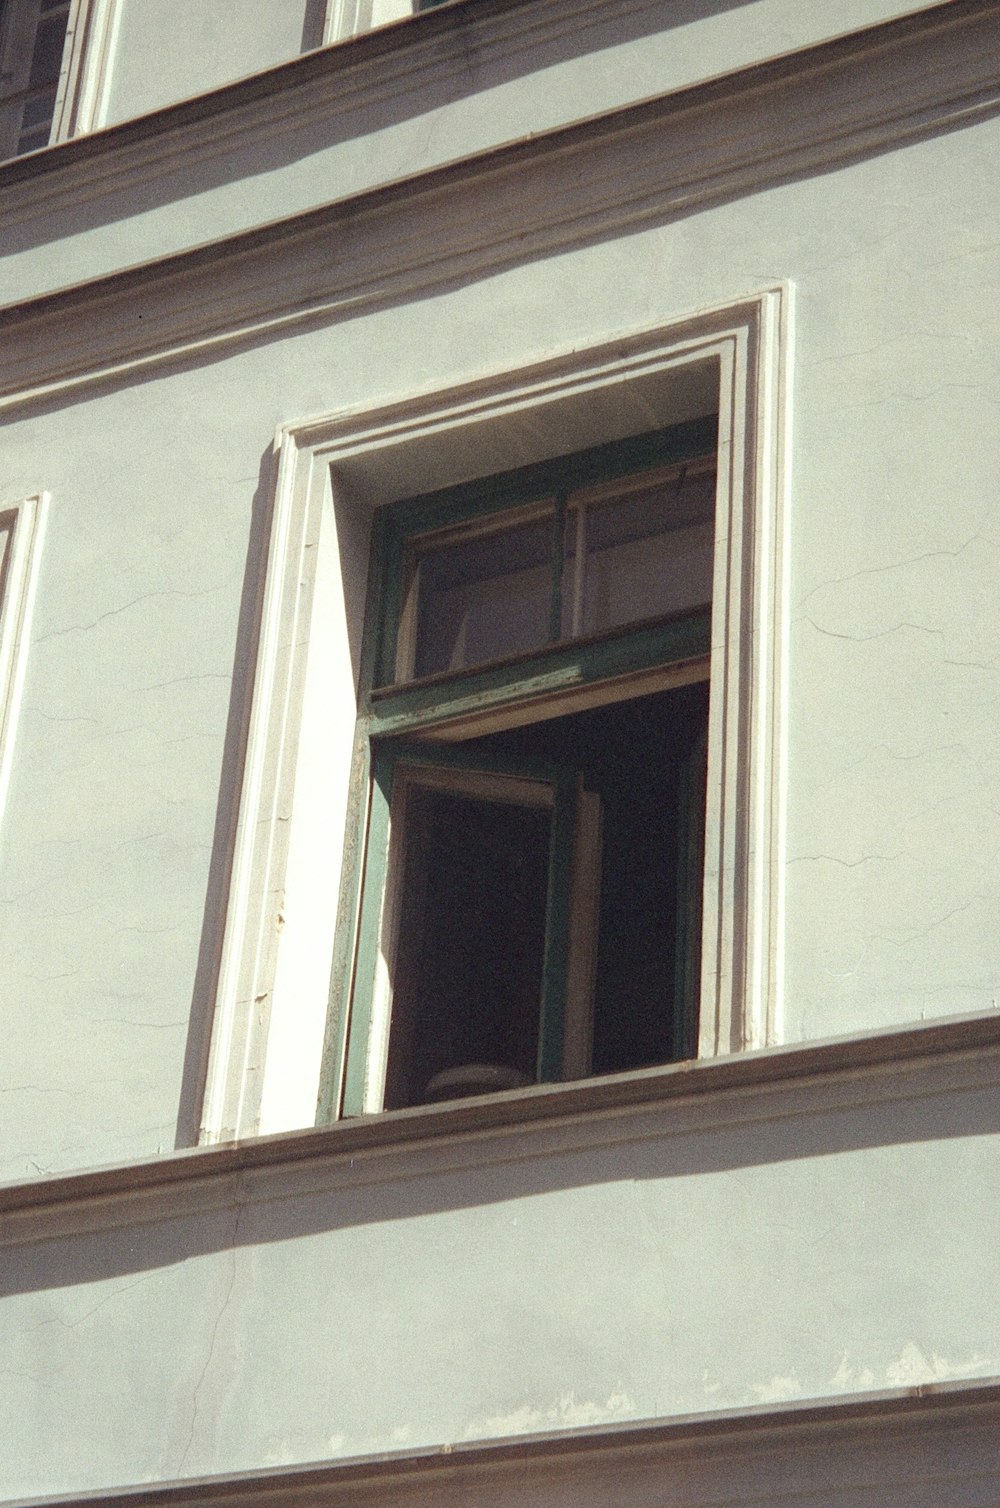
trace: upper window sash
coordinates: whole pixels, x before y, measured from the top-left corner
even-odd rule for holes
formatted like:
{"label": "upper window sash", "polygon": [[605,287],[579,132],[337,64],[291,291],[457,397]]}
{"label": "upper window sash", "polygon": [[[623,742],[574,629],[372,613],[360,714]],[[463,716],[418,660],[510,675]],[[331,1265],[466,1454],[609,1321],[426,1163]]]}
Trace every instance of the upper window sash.
{"label": "upper window sash", "polygon": [[[378,520],[375,548],[384,563],[379,594],[384,605],[378,624],[373,684],[380,688],[422,678],[413,674],[416,606],[416,565],[427,542],[462,540],[464,529],[492,517],[502,529],[523,522],[535,531],[548,566],[540,565],[539,622],[536,639],[523,646],[523,653],[535,654],[549,646],[589,636],[576,631],[571,611],[564,612],[562,568],[567,537],[566,514],[584,506],[589,489],[641,473],[692,462],[714,454],[717,442],[717,422],[714,417],[695,420],[644,436],[597,447],[415,499],[383,511]],[[472,659],[455,667],[458,672],[469,671],[509,654]],[[619,621],[611,629],[627,626]]]}

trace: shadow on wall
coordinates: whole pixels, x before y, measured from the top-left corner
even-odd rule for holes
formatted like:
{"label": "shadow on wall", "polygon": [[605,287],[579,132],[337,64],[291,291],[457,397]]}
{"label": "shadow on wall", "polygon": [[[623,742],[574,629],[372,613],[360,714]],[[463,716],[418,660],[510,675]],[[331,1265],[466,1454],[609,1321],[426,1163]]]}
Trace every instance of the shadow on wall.
{"label": "shadow on wall", "polygon": [[242,782],[244,758],[251,708],[274,493],[275,455],[270,445],[261,457],[257,485],[254,491],[234,656],[232,687],[225,735],[206,901],[188,1024],[175,1139],[177,1149],[197,1144],[211,1037]]}
{"label": "shadow on wall", "polygon": [[[530,1131],[512,1156],[509,1136],[502,1131],[480,1166],[455,1167],[455,1146],[418,1144],[371,1158],[343,1159],[329,1165],[329,1186],[315,1190],[322,1173],[311,1170],[312,1191],[285,1192],[292,1174],[279,1166],[200,1182],[195,1196],[204,1207],[196,1213],[169,1214],[170,1199],[186,1197],[182,1189],[163,1192],[163,1218],[129,1217],[128,1194],[107,1205],[108,1229],[9,1246],[0,1280],[0,1294],[32,1292],[147,1272],[211,1253],[508,1202],[580,1188],[697,1178],[752,1168],[871,1152],[873,1160],[861,1179],[847,1171],[837,1185],[844,1208],[830,1213],[847,1234],[855,1214],[851,1191],[861,1188],[888,1207],[900,1199],[909,1205],[913,1191],[894,1186],[877,1151],[907,1144],[992,1136],[1000,1129],[1000,1104],[994,1089],[949,1091],[809,1113],[810,1085],[796,1090],[799,1113],[695,1130],[677,1134],[676,1119],[684,1105],[667,1105],[653,1113],[644,1139],[532,1155]],[[636,1135],[640,1124],[633,1111],[627,1115],[622,1134]],[[537,1127],[539,1135],[551,1140],[551,1128]],[[301,1189],[302,1167],[294,1175]]]}
{"label": "shadow on wall", "polygon": [[[265,135],[254,133],[252,141],[236,147],[229,136],[219,152],[204,156],[187,151],[175,167],[121,183],[118,173],[93,183],[85,200],[77,196],[65,210],[38,220],[33,215],[4,229],[5,253],[14,255],[51,242],[115,224],[213,190],[275,172],[329,148],[437,112],[463,96],[493,89],[528,73],[540,72],[578,57],[694,23],[754,2],[750,0],[664,0],[623,12],[619,7],[595,8],[587,25],[572,27],[525,52],[479,60],[470,30],[475,24],[476,0],[470,0],[470,11],[451,13],[435,44],[440,59],[452,55],[456,66],[431,89],[424,74],[419,87],[395,92],[370,103],[357,91],[352,106],[297,125]],[[173,106],[109,129],[126,142],[153,129],[169,131]],[[316,16],[311,0],[303,26],[303,46],[316,47]],[[34,167],[33,177],[39,187],[45,183],[44,168],[58,169],[61,160],[57,152]],[[333,74],[324,49],[311,67]],[[313,77],[309,64],[300,64],[294,83]],[[211,139],[214,112],[205,111],[206,137]],[[381,66],[377,57],[370,66]]]}

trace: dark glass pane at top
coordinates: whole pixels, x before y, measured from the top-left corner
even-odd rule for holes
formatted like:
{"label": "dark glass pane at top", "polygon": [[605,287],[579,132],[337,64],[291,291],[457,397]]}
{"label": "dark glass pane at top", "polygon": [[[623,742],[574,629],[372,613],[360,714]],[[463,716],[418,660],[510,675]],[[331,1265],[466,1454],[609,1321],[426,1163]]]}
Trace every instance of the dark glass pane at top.
{"label": "dark glass pane at top", "polygon": [[567,564],[563,585],[562,632],[566,639],[600,633],[641,620],[694,610],[711,602],[714,555],[715,471],[702,471],[691,476],[684,472],[594,503],[582,500],[569,509],[566,534]]}
{"label": "dark glass pane at top", "polygon": [[57,81],[60,72],[67,21],[67,14],[55,14],[40,20],[36,35],[28,86],[32,88]]}
{"label": "dark glass pane at top", "polygon": [[413,675],[420,676],[472,666],[540,647],[548,641],[552,582],[552,518],[545,517],[427,550],[417,559],[417,614]]}

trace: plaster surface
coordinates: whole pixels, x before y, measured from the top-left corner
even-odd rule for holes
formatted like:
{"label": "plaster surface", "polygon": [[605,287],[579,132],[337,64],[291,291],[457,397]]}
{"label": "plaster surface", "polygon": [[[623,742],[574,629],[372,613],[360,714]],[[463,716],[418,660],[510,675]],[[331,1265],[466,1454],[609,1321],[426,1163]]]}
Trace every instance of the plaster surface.
{"label": "plaster surface", "polygon": [[[198,1075],[207,1048],[270,490],[270,443],[278,424],[459,383],[675,319],[788,279],[795,285],[783,1039],[791,1043],[997,1007],[1000,823],[997,627],[1000,295],[995,218],[1000,121],[986,118],[852,163],[355,311],[23,408],[5,427],[1,496],[52,494],[11,781],[0,823],[0,1178],[155,1156],[195,1137]],[[624,1115],[618,1136],[510,1137],[471,1166],[449,1148],[422,1161],[394,1151],[342,1166],[335,1179],[231,1186],[222,1200],[167,1206],[159,1219],[41,1237],[8,1248],[0,1271],[4,1495],[56,1492],[614,1421],[927,1384],[999,1373],[996,1085],[949,1077],[868,1103],[800,1088],[798,1108],[720,1120],[667,1106],[653,1123]],[[43,287],[296,207],[508,135],[522,108],[533,126],[683,81],[685,68],[713,68],[804,38],[820,11],[767,0],[727,7],[692,2],[671,28],[614,39],[605,13],[597,41],[508,80],[473,57],[461,66],[480,97],[365,123],[253,170],[228,157],[221,186],[179,173],[161,204],[129,190],[56,246],[70,210],[39,220],[22,287]],[[277,1066],[272,1098],[281,1124],[309,1124],[315,1104],[315,1062],[297,1083],[294,1062]],[[357,643],[362,587],[350,581],[348,636]],[[837,18],[881,15],[879,0],[859,0]],[[351,723],[355,707],[343,692],[329,716]],[[123,325],[142,314],[123,299]]]}
{"label": "plaster surface", "polygon": [[[528,9],[497,20],[479,20],[472,4],[452,32],[422,44],[419,17],[411,20],[412,42],[406,50],[346,73],[306,107],[282,95],[282,115],[261,126],[247,108],[163,140],[153,162],[88,165],[85,172],[14,185],[4,194],[0,301],[13,303],[316,207],[501,144],[689,85],[928,5],[891,0],[841,0],[837,6],[803,6],[795,0],[641,0],[613,7],[548,0],[541,20]],[[302,0],[287,10],[255,3],[266,19],[258,44],[253,24],[223,28],[223,8],[213,6],[196,25],[220,32],[208,51],[171,45],[174,10],[161,0],[128,0],[126,34],[119,46],[114,78],[125,99],[114,118],[151,109],[173,95],[175,77],[191,79],[190,93],[230,76],[230,48],[261,67],[280,15],[299,17]]]}
{"label": "plaster surface", "polygon": [[322,26],[315,23],[316,0],[214,0],[209,7],[197,0],[121,0],[104,124],[109,125],[203,92],[293,58],[308,47],[320,45]]}
{"label": "plaster surface", "polygon": [[223,1207],[130,1226],[127,1209],[107,1228],[10,1247],[3,1269],[5,1492],[58,1492],[621,1421],[994,1375],[1000,1367],[1000,1333],[994,1301],[1000,1230],[992,1189],[999,1174],[995,1084],[927,1088],[931,1078],[875,1102],[838,1092],[811,1105],[808,1086],[771,1109],[743,1096],[746,1119],[676,1106],[625,1119],[615,1134],[574,1131],[485,1145],[465,1167],[461,1149],[446,1146],[414,1162],[389,1154],[345,1160],[325,1177],[236,1187]]}
{"label": "plaster surface", "polygon": [[[13,497],[46,488],[53,494],[13,777],[2,832],[3,1021],[8,1048],[3,1171],[8,1178],[143,1155],[193,1135],[189,1067],[204,1048],[224,885],[221,865],[239,766],[232,745],[250,683],[252,638],[240,630],[260,572],[263,455],[278,422],[464,380],[632,328],[649,327],[790,276],[797,288],[791,546],[785,1041],[809,1039],[995,1006],[997,979],[997,649],[991,602],[996,573],[997,274],[991,216],[1000,127],[992,121],[617,239],[593,244],[359,317],[30,412],[7,428],[4,490]],[[309,1124],[314,1106],[303,1095],[296,1119]]]}

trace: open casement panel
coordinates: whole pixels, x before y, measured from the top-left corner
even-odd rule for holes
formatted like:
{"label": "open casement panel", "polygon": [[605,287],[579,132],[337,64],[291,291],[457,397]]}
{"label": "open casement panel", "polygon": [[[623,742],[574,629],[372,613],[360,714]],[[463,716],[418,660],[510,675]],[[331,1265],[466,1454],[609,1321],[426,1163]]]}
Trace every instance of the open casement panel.
{"label": "open casement panel", "polygon": [[341,1113],[351,1115],[661,1064],[695,1053],[700,982],[710,606],[714,548],[715,477],[712,424],[699,423],[485,482],[385,513],[375,534],[373,586],[383,610],[368,711],[369,785],[364,864]]}

